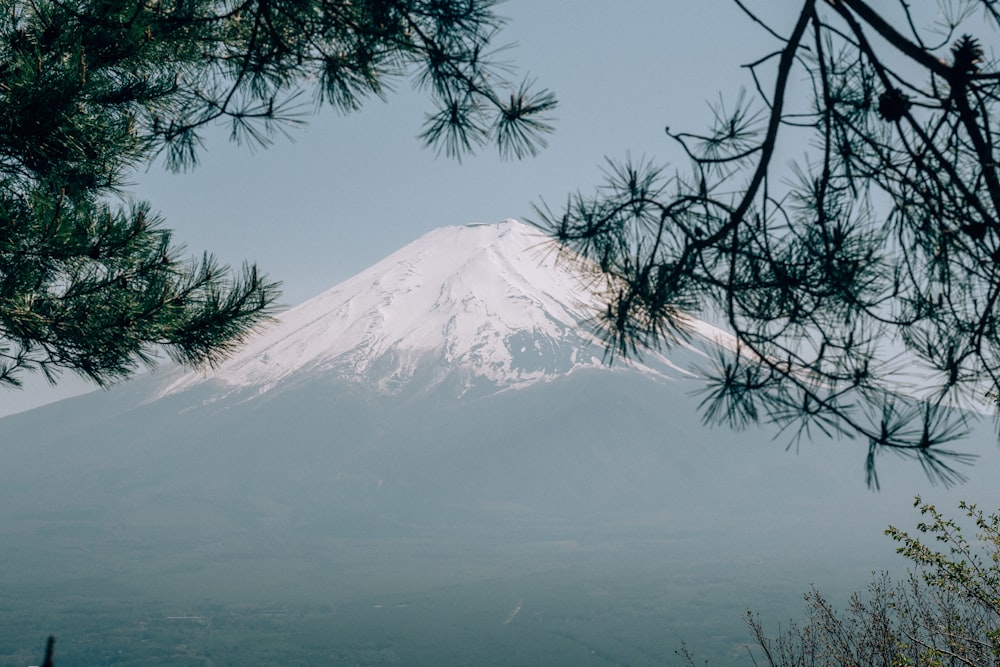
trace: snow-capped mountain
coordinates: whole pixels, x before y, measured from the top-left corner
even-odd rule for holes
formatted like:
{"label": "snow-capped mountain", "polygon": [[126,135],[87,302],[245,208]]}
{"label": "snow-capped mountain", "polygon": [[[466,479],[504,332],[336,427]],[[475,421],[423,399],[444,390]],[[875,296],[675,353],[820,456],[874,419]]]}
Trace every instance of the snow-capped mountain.
{"label": "snow-capped mountain", "polygon": [[[582,368],[602,366],[603,347],[585,322],[600,306],[579,277],[558,263],[553,242],[531,226],[514,220],[499,223],[446,227],[432,231],[350,279],[286,312],[234,357],[209,374],[191,373],[167,383],[157,395],[162,397],[212,380],[234,391],[248,389],[261,393],[305,376],[326,375],[363,384],[381,394],[394,394],[415,383],[422,391],[445,383],[458,395],[529,385]],[[672,364],[654,354],[650,366],[634,366],[650,374],[672,369]]]}
{"label": "snow-capped mountain", "polygon": [[[643,366],[602,366],[603,348],[584,323],[596,307],[586,286],[559,266],[548,240],[525,224],[509,222],[436,230],[333,289],[287,312],[231,360],[209,374],[162,370],[120,385],[0,419],[0,583],[11,624],[0,639],[0,664],[25,664],[48,632],[59,634],[64,664],[190,664],[194,655],[177,642],[211,641],[283,663],[446,664],[664,664],[686,633],[673,637],[665,654],[661,634],[684,627],[688,617],[732,618],[735,629],[723,643],[713,630],[710,639],[743,655],[741,614],[759,592],[787,584],[790,615],[817,573],[846,572],[854,588],[895,557],[881,530],[909,515],[914,491],[933,500],[918,467],[886,465],[881,496],[863,493],[862,448],[816,436],[793,457],[773,429],[705,429],[699,415],[698,378],[684,375],[656,353],[645,354]],[[993,498],[1000,467],[992,433],[985,433],[968,498]],[[426,647],[451,645],[459,634],[482,651],[439,659]],[[692,334],[726,346],[722,333],[691,320]],[[663,354],[684,369],[695,352],[677,345]],[[206,662],[231,664],[231,655],[221,650]],[[595,635],[593,617],[610,628]],[[314,644],[322,659],[302,657]],[[137,646],[158,660],[134,657]],[[775,572],[763,586],[762,566]]]}

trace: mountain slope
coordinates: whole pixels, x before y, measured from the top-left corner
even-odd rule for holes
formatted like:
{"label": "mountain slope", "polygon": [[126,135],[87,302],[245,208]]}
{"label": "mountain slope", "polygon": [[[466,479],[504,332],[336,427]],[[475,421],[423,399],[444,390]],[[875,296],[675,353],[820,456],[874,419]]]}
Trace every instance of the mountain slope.
{"label": "mountain slope", "polygon": [[[277,324],[266,330],[237,355],[206,376],[193,372],[166,384],[157,396],[178,392],[211,380],[233,391],[249,389],[260,394],[297,378],[319,374],[364,385],[379,394],[395,394],[408,388],[426,391],[446,383],[454,395],[476,394],[532,384],[583,368],[600,368],[604,351],[584,323],[600,307],[578,277],[558,266],[551,241],[528,225],[509,219],[499,224],[438,228],[352,278],[281,315]],[[643,372],[662,373],[673,365],[652,354],[656,367],[637,365]]]}
{"label": "mountain slope", "polygon": [[[812,583],[827,591],[833,576],[862,587],[871,570],[893,566],[892,547],[880,534],[886,523],[908,523],[912,492],[933,498],[919,469],[887,466],[881,496],[864,492],[860,448],[826,440],[803,443],[803,457],[792,456],[763,429],[742,433],[702,427],[697,411],[699,381],[651,352],[643,365],[601,366],[601,348],[580,324],[594,308],[574,278],[556,270],[541,238],[519,223],[439,229],[331,290],[290,311],[236,357],[209,374],[158,372],[115,387],[0,420],[0,586],[5,603],[0,612],[0,664],[26,664],[50,631],[60,636],[59,661],[75,665],[300,664],[663,665],[684,639],[715,664],[742,664],[746,604],[785,619],[799,609],[801,592]],[[994,496],[998,463],[987,432],[980,466],[966,489],[972,499]],[[680,345],[668,355],[681,368],[694,352]],[[711,344],[721,337],[709,327],[691,323]]]}

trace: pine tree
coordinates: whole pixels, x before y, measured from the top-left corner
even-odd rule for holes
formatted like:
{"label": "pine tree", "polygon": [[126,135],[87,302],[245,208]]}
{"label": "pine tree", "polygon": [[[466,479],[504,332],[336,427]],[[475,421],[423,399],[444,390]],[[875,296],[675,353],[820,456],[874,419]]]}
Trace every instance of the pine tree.
{"label": "pine tree", "polygon": [[311,93],[317,101],[343,111],[356,111],[368,96],[384,97],[392,81],[408,75],[433,99],[438,111],[429,115],[421,140],[453,157],[492,143],[507,157],[533,155],[550,129],[545,116],[556,104],[551,93],[505,79],[506,65],[490,60],[489,44],[502,24],[487,0],[7,0],[0,3],[0,373],[0,384],[18,386],[24,371],[42,371],[51,381],[65,368],[103,385],[128,376],[162,350],[183,365],[214,364],[245,340],[252,327],[271,316],[278,287],[249,265],[237,272],[220,265],[210,256],[186,260],[150,203],[131,201],[122,187],[129,173],[161,156],[173,170],[195,166],[205,127],[228,122],[233,139],[266,146],[276,133],[300,122],[301,98]]}
{"label": "pine tree", "polygon": [[[755,93],[736,95],[734,103],[718,105],[711,127],[701,134],[665,130],[688,169],[673,174],[651,162],[612,163],[606,184],[593,195],[575,194],[563,210],[538,205],[539,223],[569,248],[568,259],[583,258],[599,269],[594,288],[606,297],[607,308],[595,318],[614,356],[687,338],[690,314],[721,324],[735,336],[733,354],[721,354],[712,368],[703,406],[705,420],[739,427],[771,421],[797,438],[839,434],[867,442],[867,483],[877,487],[875,458],[885,450],[918,460],[932,478],[949,484],[964,478],[955,464],[973,460],[947,447],[968,432],[968,409],[990,409],[1000,386],[1000,178],[996,153],[1000,135],[1000,70],[994,60],[1000,9],[993,0],[961,0],[933,3],[802,0],[795,11],[755,6],[787,21],[770,20],[739,0],[732,5],[774,38],[775,50],[747,66]],[[788,168],[789,151],[800,160]]]}

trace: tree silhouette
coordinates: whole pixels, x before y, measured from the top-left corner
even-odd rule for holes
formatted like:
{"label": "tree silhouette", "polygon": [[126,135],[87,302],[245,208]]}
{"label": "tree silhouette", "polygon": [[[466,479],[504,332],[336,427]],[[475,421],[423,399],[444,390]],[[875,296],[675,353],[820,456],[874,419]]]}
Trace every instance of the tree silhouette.
{"label": "tree silhouette", "polygon": [[208,257],[187,261],[148,202],[130,202],[122,189],[130,173],[161,155],[174,170],[195,166],[206,125],[227,122],[233,139],[261,146],[300,121],[305,97],[345,112],[357,110],[368,96],[385,96],[394,82],[408,76],[434,101],[421,140],[453,157],[493,143],[504,156],[523,158],[543,146],[554,95],[508,79],[511,70],[490,46],[502,24],[488,0],[11,0],[0,13],[0,275],[0,385],[18,386],[24,371],[41,371],[52,381],[61,369],[70,369],[102,385],[128,376],[162,349],[181,364],[214,364],[244,340],[252,327],[271,314],[278,287],[249,266],[235,273]]}
{"label": "tree silhouette", "polygon": [[[1000,133],[1000,68],[988,57],[1000,23],[1000,9],[990,0],[938,2],[937,14],[918,14],[907,0],[873,6],[861,0],[802,0],[787,25],[771,22],[739,0],[733,5],[774,37],[778,48],[746,66],[752,75],[753,93],[741,92],[732,106],[717,105],[710,130],[701,134],[665,130],[692,167],[674,175],[647,161],[612,162],[604,185],[593,195],[575,194],[559,212],[539,204],[537,222],[567,246],[566,258],[598,266],[594,288],[606,296],[607,308],[596,319],[613,355],[633,355],[643,348],[689,337],[689,313],[724,325],[734,336],[731,353],[719,354],[702,405],[705,419],[741,427],[764,421],[776,423],[797,438],[816,433],[852,436],[868,442],[867,482],[877,488],[876,455],[887,450],[918,460],[932,480],[951,484],[964,478],[955,465],[973,460],[947,447],[967,432],[968,409],[990,407],[1000,381],[1000,175],[995,154]],[[780,149],[792,147],[806,156],[788,168]]]}

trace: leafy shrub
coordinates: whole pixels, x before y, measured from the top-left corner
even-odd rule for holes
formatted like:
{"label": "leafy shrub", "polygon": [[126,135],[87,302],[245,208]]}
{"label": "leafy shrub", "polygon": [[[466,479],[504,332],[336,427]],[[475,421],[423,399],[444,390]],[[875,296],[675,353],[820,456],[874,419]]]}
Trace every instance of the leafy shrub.
{"label": "leafy shrub", "polygon": [[[804,621],[792,622],[772,637],[767,634],[759,617],[749,610],[746,618],[755,646],[747,647],[755,664],[773,667],[803,667],[815,665],[898,667],[1000,666],[1000,513],[986,514],[975,505],[961,502],[958,507],[977,532],[972,543],[963,534],[963,526],[917,497],[915,503],[922,518],[914,535],[892,526],[885,531],[899,546],[896,551],[912,562],[914,567],[904,581],[893,581],[886,572],[875,574],[865,594],[853,593],[845,610],[838,612],[820,592],[814,589],[804,596],[808,608]],[[684,646],[677,654],[691,667],[697,662]]]}

